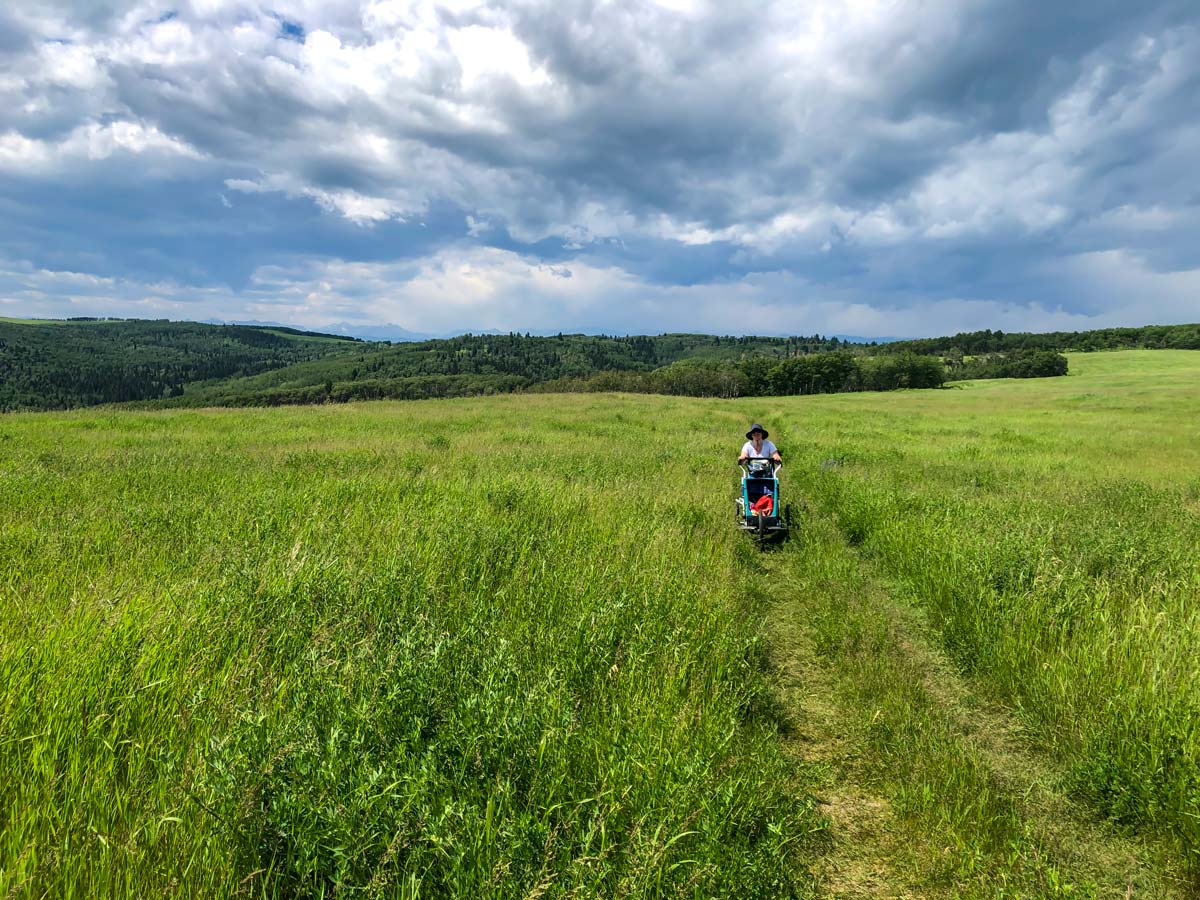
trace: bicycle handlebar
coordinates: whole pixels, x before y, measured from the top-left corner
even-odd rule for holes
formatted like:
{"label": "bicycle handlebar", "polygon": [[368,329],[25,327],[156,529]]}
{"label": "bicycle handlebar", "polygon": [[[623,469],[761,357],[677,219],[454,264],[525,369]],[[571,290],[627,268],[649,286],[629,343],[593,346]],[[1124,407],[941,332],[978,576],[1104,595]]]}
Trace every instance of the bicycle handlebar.
{"label": "bicycle handlebar", "polygon": [[743,459],[739,458],[738,463],[738,467],[748,470],[751,463],[756,462],[769,464],[772,468],[773,472],[779,471],[783,465],[782,460],[776,460],[772,458],[754,457]]}

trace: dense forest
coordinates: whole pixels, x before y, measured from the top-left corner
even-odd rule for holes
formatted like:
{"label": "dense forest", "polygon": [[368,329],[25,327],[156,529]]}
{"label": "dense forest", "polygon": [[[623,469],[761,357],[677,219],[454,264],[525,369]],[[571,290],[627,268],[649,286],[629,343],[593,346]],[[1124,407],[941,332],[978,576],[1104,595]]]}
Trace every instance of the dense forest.
{"label": "dense forest", "polygon": [[367,399],[419,399],[528,390],[549,391],[620,391],[725,397],[765,394],[797,394],[939,386],[948,376],[938,357],[907,354],[882,358],[866,357],[862,346],[818,337],[774,338],[676,334],[629,337],[566,335],[543,337],[512,334],[476,336],[398,345],[364,345],[358,352],[317,360],[247,378],[200,385],[165,403],[172,406],[211,405],[269,405]]}
{"label": "dense forest", "polygon": [[1200,347],[1200,325],[1158,326],[1075,333],[1019,334],[985,331],[924,340],[864,344],[823,337],[732,337],[692,334],[646,336],[486,334],[407,343],[369,342],[279,327],[210,325],[184,322],[134,320],[0,321],[0,410],[61,408],[130,401],[156,406],[271,405],[374,399],[418,399],[523,391],[622,391],[725,397],[936,387],[948,381],[984,378],[1059,376],[1066,373],[1067,361],[1058,351],[1130,347]]}
{"label": "dense forest", "polygon": [[990,352],[969,357],[953,354],[943,358],[948,370],[948,380],[963,380],[974,379],[1052,377],[1067,374],[1068,360],[1057,351],[1038,349],[1030,350],[1018,349],[1005,352]]}
{"label": "dense forest", "polygon": [[781,359],[762,356],[748,357],[738,361],[694,359],[683,360],[648,372],[630,371],[606,371],[584,378],[555,379],[533,386],[535,391],[617,391],[729,398],[741,396],[798,395],[873,390],[883,391],[904,388],[929,388],[941,386],[949,377],[942,359],[931,355],[903,354],[878,357],[858,355],[845,351],[831,351]]}
{"label": "dense forest", "polygon": [[0,411],[23,409],[58,409],[183,395],[185,385],[211,380],[241,377],[346,351],[361,343],[357,340],[284,328],[204,324],[158,320],[100,320],[94,319],[13,321],[0,319]]}
{"label": "dense forest", "polygon": [[958,334],[948,337],[898,341],[880,345],[874,349],[882,353],[906,353],[935,354],[949,357],[1037,350],[1064,352],[1143,348],[1152,349],[1200,349],[1200,324],[1164,326],[1153,325],[1134,328],[1112,328],[1078,332],[1012,333],[988,330]]}
{"label": "dense forest", "polygon": [[396,344],[363,344],[350,353],[323,358],[245,378],[194,386],[168,405],[267,405],[365,399],[417,399],[508,392],[551,383],[569,390],[587,389],[576,384],[601,373],[648,374],[679,363],[722,370],[738,367],[743,361],[759,360],[764,364],[807,359],[822,352],[839,353],[848,345],[836,338],[806,337],[728,337],[694,334],[618,337],[599,335],[467,335],[448,339]]}

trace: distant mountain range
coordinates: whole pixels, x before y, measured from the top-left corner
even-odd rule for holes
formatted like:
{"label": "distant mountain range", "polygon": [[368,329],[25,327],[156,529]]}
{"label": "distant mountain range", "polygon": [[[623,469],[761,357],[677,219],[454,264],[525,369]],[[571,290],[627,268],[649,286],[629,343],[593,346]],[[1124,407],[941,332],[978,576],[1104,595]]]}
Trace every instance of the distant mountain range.
{"label": "distant mountain range", "polygon": [[388,341],[393,343],[422,341],[452,336],[447,334],[439,335],[411,331],[395,324],[367,325],[343,322],[321,326],[321,331],[371,341]]}

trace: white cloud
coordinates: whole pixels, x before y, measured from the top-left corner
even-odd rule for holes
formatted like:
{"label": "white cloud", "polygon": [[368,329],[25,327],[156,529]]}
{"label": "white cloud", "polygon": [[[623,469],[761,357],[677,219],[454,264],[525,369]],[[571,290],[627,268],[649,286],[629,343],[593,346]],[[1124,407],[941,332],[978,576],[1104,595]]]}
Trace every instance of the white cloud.
{"label": "white cloud", "polygon": [[108,85],[108,78],[101,62],[96,57],[94,50],[90,47],[60,42],[50,42],[42,45],[39,51],[39,75],[47,83],[79,90],[93,90]]}
{"label": "white cloud", "polygon": [[85,161],[104,160],[119,154],[134,156],[153,155],[168,158],[202,159],[204,155],[184,142],[164,134],[154,126],[138,122],[118,121],[102,125],[93,122],[77,127],[60,141],[34,140],[14,132],[0,135],[0,167],[21,171],[66,167]]}
{"label": "white cloud", "polygon": [[204,155],[182,141],[164,134],[155,126],[137,122],[119,121],[104,125],[93,123],[78,128],[55,150],[64,157],[85,157],[89,159],[105,159],[121,151],[136,155],[153,152],[198,159]]}
{"label": "white cloud", "polygon": [[836,293],[788,272],[754,272],[738,280],[689,285],[652,285],[617,267],[583,259],[555,266],[496,248],[453,247],[414,263],[369,263],[332,260],[259,267],[244,290],[197,288],[170,282],[149,283],[35,268],[27,263],[0,264],[0,305],[8,314],[34,316],[95,315],[266,320],[317,328],[339,321],[362,324],[394,323],[420,333],[456,333],[470,330],[656,332],[696,330],[719,333],[807,333],[916,336],[989,328],[1007,330],[1082,330],[1107,326],[1194,321],[1200,317],[1200,269],[1171,273],[1152,272],[1139,260],[1118,253],[1086,254],[1070,260],[1067,268],[1075,288],[1092,288],[1104,299],[1088,314],[1063,307],[1001,299],[949,298],[912,305],[881,306],[871,297],[844,290]]}
{"label": "white cloud", "polygon": [[[829,0],[744,6],[700,0],[566,4],[544,0],[221,0],[189,0],[173,8],[138,1],[118,8],[18,1],[13,14],[25,40],[0,59],[0,165],[11,188],[67,194],[63,185],[105,185],[116,175],[140,189],[194,183],[215,218],[193,226],[248,259],[233,281],[258,264],[259,278],[244,293],[199,287],[195,296],[295,309],[295,315],[391,316],[412,328],[445,330],[448,317],[476,317],[464,327],[552,327],[553,316],[596,327],[686,327],[689,303],[712,328],[747,329],[720,300],[731,292],[759,306],[776,330],[830,328],[912,333],[990,315],[997,321],[1055,322],[1108,315],[1099,260],[1119,259],[1142,289],[1175,297],[1195,264],[1199,201],[1186,190],[1200,146],[1194,85],[1200,76],[1200,17],[1176,0],[1063,14],[1061,25],[1030,0]],[[379,259],[373,239],[404,221],[437,223],[424,260],[357,264],[353,245],[328,250],[348,261],[291,262],[296,251],[255,219],[288,205],[272,192],[361,226],[361,256]],[[180,251],[157,246],[150,227],[143,246],[70,249],[56,247],[55,266],[129,272]],[[170,268],[207,283],[226,276],[212,239],[195,242],[213,256]],[[7,245],[35,246],[48,228],[38,208],[25,232],[19,219],[0,232]],[[162,282],[138,302],[190,302],[187,287]],[[1063,311],[1046,300],[1056,264],[1082,297],[1064,293]],[[274,302],[261,278],[282,260],[290,273]],[[229,222],[254,220],[263,258]],[[558,270],[487,242],[549,253]],[[146,204],[125,220],[147,221],[165,213]],[[412,322],[380,298],[412,305]],[[127,269],[103,253],[137,256]],[[39,206],[22,195],[15,209]]]}
{"label": "white cloud", "polygon": [[224,184],[232,190],[248,194],[279,192],[292,197],[307,197],[313,200],[324,210],[338,213],[358,225],[366,225],[391,219],[403,219],[406,210],[387,199],[362,194],[352,190],[339,190],[333,191],[312,187],[283,175],[275,175],[260,181],[241,179],[227,179]]}
{"label": "white cloud", "polygon": [[446,39],[461,69],[461,86],[467,92],[487,78],[511,79],[526,88],[547,85],[550,81],[547,72],[533,65],[526,46],[505,28],[471,25],[461,29],[450,30],[446,35]]}
{"label": "white cloud", "polygon": [[0,167],[7,167],[16,169],[40,165],[51,156],[50,150],[44,142],[30,139],[16,132],[10,132],[0,135]]}

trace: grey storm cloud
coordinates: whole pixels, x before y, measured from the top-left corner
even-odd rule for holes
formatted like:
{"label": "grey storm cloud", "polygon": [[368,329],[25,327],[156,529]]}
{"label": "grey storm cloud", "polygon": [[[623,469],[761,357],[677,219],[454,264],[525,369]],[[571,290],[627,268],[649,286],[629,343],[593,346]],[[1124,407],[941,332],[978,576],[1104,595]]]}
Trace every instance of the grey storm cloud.
{"label": "grey storm cloud", "polygon": [[[238,318],[252,305],[286,308],[292,321],[400,321],[416,330],[446,330],[449,309],[463,327],[758,330],[924,333],[958,327],[1061,327],[1199,318],[1200,194],[1191,171],[1200,153],[1200,13],[1193,2],[966,0],[789,3],[622,0],[352,2],[307,0],[98,3],[18,2],[0,13],[0,258],[12,278],[0,282],[0,309],[54,309],[58,276],[63,309],[93,308],[109,290],[112,311],[154,309]],[[764,315],[730,318],[717,301],[724,295]]]}

